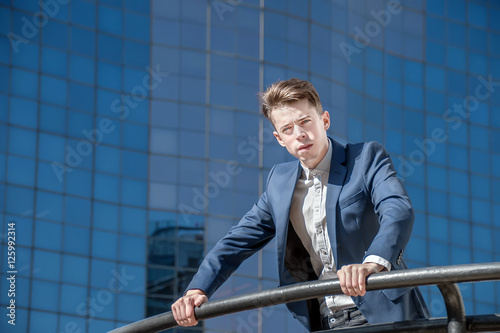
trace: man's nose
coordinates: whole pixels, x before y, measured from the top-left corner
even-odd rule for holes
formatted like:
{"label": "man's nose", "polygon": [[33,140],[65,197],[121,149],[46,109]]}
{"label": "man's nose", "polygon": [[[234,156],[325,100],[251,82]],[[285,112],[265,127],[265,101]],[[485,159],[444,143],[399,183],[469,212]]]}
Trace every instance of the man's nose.
{"label": "man's nose", "polygon": [[300,126],[295,126],[296,137],[297,139],[304,138],[306,135],[306,133],[304,129]]}

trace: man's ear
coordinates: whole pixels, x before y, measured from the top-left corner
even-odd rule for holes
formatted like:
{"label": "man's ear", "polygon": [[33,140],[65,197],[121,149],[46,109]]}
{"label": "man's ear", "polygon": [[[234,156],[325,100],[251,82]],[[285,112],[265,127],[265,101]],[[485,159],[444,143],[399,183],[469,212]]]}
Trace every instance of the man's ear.
{"label": "man's ear", "polygon": [[324,111],[322,116],[322,120],[324,125],[324,129],[327,130],[328,130],[331,124],[330,119],[330,117],[328,111]]}
{"label": "man's ear", "polygon": [[278,142],[281,146],[285,147],[285,144],[283,140],[282,141],[277,131],[273,131],[273,134]]}

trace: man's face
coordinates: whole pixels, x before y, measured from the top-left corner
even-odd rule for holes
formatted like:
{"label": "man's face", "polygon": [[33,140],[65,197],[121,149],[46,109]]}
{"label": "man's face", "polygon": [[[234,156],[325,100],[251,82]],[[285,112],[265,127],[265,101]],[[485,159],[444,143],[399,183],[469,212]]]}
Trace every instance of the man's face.
{"label": "man's face", "polygon": [[329,114],[326,110],[321,117],[317,112],[315,107],[310,104],[308,100],[301,100],[289,104],[280,108],[273,109],[271,113],[271,119],[276,130],[273,133],[280,145],[286,148],[290,154],[297,158],[307,167],[311,169],[315,168],[323,158],[328,150],[328,140],[326,131],[330,125],[330,119]]}

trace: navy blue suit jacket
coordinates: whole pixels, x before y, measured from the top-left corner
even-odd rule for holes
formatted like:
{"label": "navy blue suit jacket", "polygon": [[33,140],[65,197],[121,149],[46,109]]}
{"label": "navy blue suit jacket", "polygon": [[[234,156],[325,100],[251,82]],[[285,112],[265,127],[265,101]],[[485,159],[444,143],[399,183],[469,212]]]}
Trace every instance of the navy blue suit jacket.
{"label": "navy blue suit jacket", "polygon": [[[397,177],[389,155],[381,145],[374,142],[342,145],[331,139],[333,146],[332,158],[328,182],[326,212],[328,231],[337,270],[344,265],[362,262],[367,255],[376,255],[386,259],[392,264],[392,270],[406,269],[402,256],[412,230],[414,215],[410,201],[401,181]],[[295,186],[302,170],[299,160],[274,166],[269,174],[266,190],[253,207],[208,254],[187,289],[202,289],[210,297],[216,290],[244,260],[265,246],[272,238],[276,236],[278,266],[280,286],[317,279],[311,266],[309,256],[289,221],[290,208]],[[390,322],[428,317],[428,312],[420,292],[415,288],[399,288],[379,291],[369,291],[362,297],[353,297],[354,302],[370,323]],[[286,304],[290,311],[310,331],[320,329],[319,308],[317,299]]]}

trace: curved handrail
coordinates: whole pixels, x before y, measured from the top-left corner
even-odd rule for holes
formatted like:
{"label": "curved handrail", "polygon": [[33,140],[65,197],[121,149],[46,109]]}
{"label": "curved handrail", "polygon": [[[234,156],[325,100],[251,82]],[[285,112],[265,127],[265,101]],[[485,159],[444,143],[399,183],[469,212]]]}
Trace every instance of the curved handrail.
{"label": "curved handrail", "polygon": [[[327,295],[333,295],[342,293],[338,279],[314,281],[295,284],[274,289],[266,290],[220,300],[210,301],[195,309],[195,314],[198,321],[232,313],[280,304],[315,298]],[[500,262],[489,263],[441,266],[411,269],[376,273],[367,278],[366,290],[375,290],[452,283],[500,280]],[[138,321],[111,331],[110,333],[140,332],[144,333],[157,332],[178,326],[171,312],[167,312]]]}

